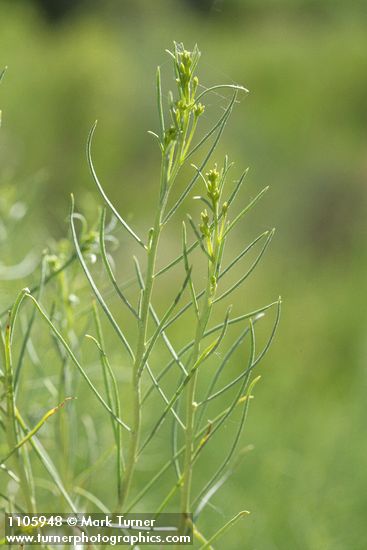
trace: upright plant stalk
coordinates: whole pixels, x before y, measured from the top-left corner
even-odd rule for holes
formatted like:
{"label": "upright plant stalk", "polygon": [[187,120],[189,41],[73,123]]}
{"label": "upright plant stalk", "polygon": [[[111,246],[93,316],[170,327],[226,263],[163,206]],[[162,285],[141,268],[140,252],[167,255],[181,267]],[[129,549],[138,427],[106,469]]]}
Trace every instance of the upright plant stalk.
{"label": "upright plant stalk", "polygon": [[123,486],[121,502],[123,506],[126,502],[130,489],[137,459],[141,427],[141,378],[146,362],[148,324],[155,276],[155,271],[158,248],[161,233],[164,226],[164,215],[171,188],[187,155],[188,149],[194,134],[199,116],[203,113],[204,107],[200,104],[195,103],[195,94],[198,84],[198,80],[194,73],[200,54],[196,46],[193,52],[187,52],[180,44],[175,44],[175,51],[170,53],[174,60],[174,67],[179,96],[178,100],[174,102],[171,96],[170,103],[171,126],[166,130],[163,111],[160,72],[158,67],[157,74],[157,99],[160,128],[160,135],[153,134],[158,139],[162,155],[159,199],[153,228],[149,232],[147,248],[147,263],[146,272],[140,307],[138,323],[138,335],[136,351],[132,374],[132,413],[131,432]]}
{"label": "upright plant stalk", "polygon": [[5,374],[4,378],[6,397],[6,409],[5,428],[9,450],[16,449],[13,455],[13,461],[15,470],[20,480],[20,485],[27,508],[31,512],[35,510],[35,506],[33,490],[29,480],[26,468],[21,456],[21,452],[18,448],[19,440],[16,418],[16,413],[12,356],[12,342],[14,325],[20,305],[23,300],[26,292],[22,291],[15,302],[12,309],[9,313],[4,336],[1,332],[0,338]]}
{"label": "upright plant stalk", "polygon": [[[97,335],[97,339],[88,334],[86,336],[95,342],[99,350],[102,369],[108,405],[115,413],[118,418],[121,414],[121,409],[117,381],[106,354],[104,338],[102,327],[96,303],[94,301],[93,306],[93,314]],[[117,492],[117,505],[120,507],[122,492],[122,485],[124,466],[124,460],[122,444],[122,427],[111,417],[112,428],[115,440],[116,448]]]}
{"label": "upright plant stalk", "polygon": [[154,273],[158,246],[161,230],[161,208],[157,213],[150,243],[147,253],[147,269],[140,316],[138,320],[138,337],[137,348],[132,375],[132,410],[131,433],[124,479],[121,498],[121,506],[123,507],[128,496],[134,472],[138,447],[140,439],[141,419],[141,374],[144,367],[143,360],[145,354],[147,331],[149,316],[149,307],[153,289]]}
{"label": "upright plant stalk", "polygon": [[209,171],[204,179],[208,200],[208,205],[212,213],[212,221],[205,209],[201,216],[202,221],[200,228],[204,242],[204,252],[209,258],[206,288],[201,310],[198,315],[193,349],[190,360],[189,374],[193,373],[186,392],[186,422],[185,445],[184,463],[181,498],[181,511],[184,516],[190,512],[190,504],[192,477],[192,463],[194,451],[195,431],[195,413],[196,407],[195,394],[198,372],[195,366],[201,354],[201,346],[212,310],[215,297],[225,239],[225,231],[228,206],[226,202],[219,213],[219,204],[227,171],[225,166],[221,174],[215,169]]}

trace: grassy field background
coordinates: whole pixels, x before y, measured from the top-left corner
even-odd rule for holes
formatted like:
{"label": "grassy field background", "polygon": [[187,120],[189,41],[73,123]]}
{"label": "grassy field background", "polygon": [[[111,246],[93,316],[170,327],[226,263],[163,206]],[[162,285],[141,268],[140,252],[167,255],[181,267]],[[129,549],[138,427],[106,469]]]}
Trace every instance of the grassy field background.
{"label": "grassy field background", "polygon": [[[249,310],[283,295],[283,319],[273,348],[258,370],[263,377],[256,390],[242,444],[254,446],[216,497],[201,526],[208,532],[242,508],[252,513],[227,536],[226,547],[256,550],[362,550],[367,546],[364,524],[367,506],[365,465],[367,449],[365,434],[366,354],[366,271],[367,31],[363,2],[222,0],[210,8],[186,1],[138,1],[130,2],[86,2],[60,20],[49,21],[32,2],[2,2],[0,9],[0,66],[9,66],[0,90],[2,125],[0,136],[0,247],[1,310],[13,302],[18,290],[38,279],[38,271],[28,275],[6,268],[27,258],[30,267],[45,247],[69,251],[63,239],[68,235],[67,217],[70,192],[75,194],[78,207],[92,223],[96,219],[100,200],[90,178],[84,152],[88,132],[96,117],[99,121],[94,148],[95,165],[111,197],[134,226],[145,232],[150,226],[160,158],[155,144],[146,131],[157,127],[155,108],[155,66],[161,64],[166,85],[172,87],[169,58],[164,52],[176,39],[191,47],[197,42],[202,52],[200,80],[208,86],[219,81],[244,84],[251,91],[237,107],[216,156],[219,162],[227,151],[236,164],[235,171],[251,166],[241,201],[247,200],[265,185],[271,185],[269,193],[236,234],[236,251],[263,229],[275,226],[277,231],[269,253],[248,284],[235,295],[236,311]],[[40,437],[63,469],[68,484],[82,474],[86,460],[96,461],[111,442],[98,407],[88,410],[92,397],[73,374],[79,397],[70,416],[80,425],[77,443],[70,442],[62,457],[54,447],[60,425],[52,421]],[[22,379],[19,402],[29,423],[54,402],[44,387],[43,376],[57,384],[58,362],[40,323],[36,325],[41,371],[29,365]],[[103,500],[112,499],[113,487],[109,486],[111,464],[108,460],[87,487]],[[72,329],[84,331],[82,312],[90,295],[75,267],[67,282],[74,281],[81,302]],[[121,243],[116,255],[118,272],[129,277],[133,264],[126,265],[126,253],[131,251],[125,233],[115,232]],[[209,127],[226,102],[219,93],[209,100],[203,124]],[[169,442],[164,430],[141,474],[143,481]],[[216,448],[207,453],[197,476],[217,460],[232,428],[229,424]],[[128,373],[112,338],[108,345],[123,389]],[[179,225],[166,237],[162,260],[170,259]],[[42,486],[42,510],[62,504]],[[88,344],[83,356],[93,376],[99,377]],[[46,297],[50,304],[57,290],[55,286]],[[157,304],[164,303],[165,296],[156,296]]]}

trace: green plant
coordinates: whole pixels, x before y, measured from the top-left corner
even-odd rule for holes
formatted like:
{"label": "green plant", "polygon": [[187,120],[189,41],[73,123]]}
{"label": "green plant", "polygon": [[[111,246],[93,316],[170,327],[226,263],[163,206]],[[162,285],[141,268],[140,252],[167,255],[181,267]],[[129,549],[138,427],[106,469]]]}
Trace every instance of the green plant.
{"label": "green plant", "polygon": [[[83,216],[75,212],[74,196],[71,203],[70,225],[73,253],[64,242],[56,253],[46,252],[42,260],[40,283],[20,293],[11,310],[2,334],[4,402],[1,406],[2,425],[7,437],[7,446],[1,466],[20,485],[27,510],[38,509],[28,443],[32,447],[70,509],[77,510],[75,498],[78,493],[101,509],[107,508],[95,496],[81,487],[77,487],[69,471],[59,474],[53,461],[36,435],[45,423],[71,396],[66,394],[73,386],[66,383],[71,364],[75,367],[111,420],[116,467],[116,509],[126,511],[134,510],[170,468],[174,468],[176,480],[154,512],[160,513],[180,495],[178,506],[184,518],[194,509],[194,532],[201,548],[207,548],[246,512],[238,514],[208,540],[199,532],[197,521],[202,511],[227,478],[230,465],[236,455],[254,386],[260,377],[251,379],[252,372],[269,349],[279,322],[280,300],[239,316],[231,316],[231,306],[222,308],[228,297],[244,283],[262,258],[275,232],[266,230],[223,267],[225,245],[242,219],[266,192],[266,187],[241,210],[233,214],[236,199],[247,174],[245,170],[228,193],[228,179],[232,166],[226,156],[221,166],[204,171],[215,151],[239,94],[248,92],[240,85],[222,85],[201,89],[196,71],[200,56],[197,46],[190,52],[175,42],[173,52],[168,52],[172,59],[177,92],[168,94],[168,113],[164,110],[160,69],[156,80],[159,132],[150,132],[158,142],[161,158],[160,179],[154,222],[146,239],[140,238],[110,201],[98,178],[92,161],[91,148],[96,125],[91,130],[87,144],[87,157],[92,177],[105,204],[97,228],[89,229]],[[30,430],[17,407],[17,385],[37,312],[45,322],[52,335],[62,365],[57,392],[59,402]],[[106,243],[106,212],[108,208],[146,260],[142,269],[139,258],[134,256],[134,262],[138,292],[134,302],[117,276]],[[236,433],[217,469],[194,495],[192,479],[195,466],[208,446],[212,445],[218,432],[239,408],[241,411]],[[137,478],[136,467],[170,415],[173,421],[171,457],[132,498],[131,493]],[[203,190],[193,198],[204,204],[199,221],[189,214],[181,226],[181,251],[173,260],[157,268],[159,247],[162,234],[175,214],[179,213],[196,185]],[[129,365],[130,416],[121,406],[122,393],[109,357],[100,310],[105,314],[109,332],[114,331],[121,345],[121,356]],[[94,323],[94,336],[78,330],[73,305],[70,298],[80,279],[75,269],[77,259],[96,300],[89,311]],[[137,327],[131,338],[108,303],[96,280],[89,260],[98,254],[112,289]],[[197,140],[196,133],[205,108],[202,102],[206,96],[222,88],[231,90],[233,94],[221,117],[204,136]],[[162,278],[177,269],[182,282],[164,312],[158,315],[154,305],[154,293]],[[103,376],[103,390],[92,380],[80,357],[83,335],[96,345]],[[35,306],[27,320],[15,371],[12,358],[14,329],[21,306],[26,299]],[[247,339],[249,343],[248,359],[241,373],[216,389],[230,359]],[[261,351],[257,355],[255,344],[255,324],[273,307],[276,311],[273,327]],[[261,246],[250,266],[234,283],[221,291],[222,280],[244,257]],[[61,299],[53,301],[49,311],[39,302],[45,286],[53,280],[58,286]],[[193,329],[186,331],[189,340],[179,349],[174,339],[174,328],[189,314]],[[156,418],[143,427],[144,412],[149,397],[155,390],[157,394],[156,406],[161,408]],[[159,343],[163,343],[170,358],[159,372],[151,364]],[[202,154],[198,166],[191,164],[194,174],[189,182],[180,192],[182,167]],[[65,455],[70,430],[59,414],[60,452]],[[210,421],[206,417],[207,409],[215,400],[231,395],[226,404]],[[180,373],[178,382],[168,397],[164,381],[174,368]],[[230,345],[226,344],[231,326],[247,323]],[[220,322],[213,323],[217,308],[222,316]],[[193,240],[189,245],[188,228],[193,233]],[[81,232],[77,232],[76,221],[81,221]],[[200,378],[207,380],[204,393]],[[18,504],[8,499],[10,507]],[[211,371],[206,364],[211,359]]]}

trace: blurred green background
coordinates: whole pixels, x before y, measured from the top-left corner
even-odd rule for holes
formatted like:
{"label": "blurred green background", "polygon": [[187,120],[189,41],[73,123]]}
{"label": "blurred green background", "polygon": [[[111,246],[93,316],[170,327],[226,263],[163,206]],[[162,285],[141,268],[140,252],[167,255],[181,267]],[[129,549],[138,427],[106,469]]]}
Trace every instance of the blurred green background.
{"label": "blurred green background", "polygon": [[[234,177],[246,166],[251,167],[241,201],[249,200],[263,185],[271,185],[270,192],[242,226],[234,248],[239,249],[261,230],[274,226],[278,228],[269,253],[250,281],[236,296],[236,301],[247,310],[282,296],[284,301],[282,321],[274,346],[258,370],[263,379],[256,389],[242,445],[255,445],[217,496],[201,526],[209,532],[242,508],[252,512],[218,547],[270,550],[361,550],[366,548],[365,517],[367,509],[365,398],[367,387],[366,358],[366,301],[367,49],[366,5],[362,0],[221,0],[159,0],[60,2],[2,1],[0,9],[0,66],[9,66],[0,90],[2,125],[0,136],[0,246],[1,309],[13,301],[17,291],[38,277],[28,273],[45,247],[66,236],[70,191],[75,194],[78,207],[93,222],[100,200],[89,174],[84,151],[88,132],[95,119],[99,120],[94,149],[95,164],[109,194],[133,226],[145,231],[150,225],[159,167],[158,148],[146,131],[158,127],[155,109],[155,66],[162,65],[166,90],[173,87],[169,57],[164,52],[176,39],[190,48],[197,42],[203,54],[199,72],[203,84],[243,83],[251,92],[237,105],[215,160],[220,162],[226,151],[235,162]],[[207,97],[204,126],[209,128],[225,104],[226,93]],[[32,393],[37,387],[37,379],[24,389],[23,414],[35,414]],[[121,247],[115,259],[121,273],[125,273],[126,234],[117,232]],[[104,476],[94,490],[103,500],[110,491]],[[99,451],[102,438],[97,418],[96,438]],[[168,260],[172,255],[169,238],[164,253]],[[27,258],[20,269],[8,269]],[[225,430],[218,448],[227,443]],[[215,461],[217,449],[205,459]]]}

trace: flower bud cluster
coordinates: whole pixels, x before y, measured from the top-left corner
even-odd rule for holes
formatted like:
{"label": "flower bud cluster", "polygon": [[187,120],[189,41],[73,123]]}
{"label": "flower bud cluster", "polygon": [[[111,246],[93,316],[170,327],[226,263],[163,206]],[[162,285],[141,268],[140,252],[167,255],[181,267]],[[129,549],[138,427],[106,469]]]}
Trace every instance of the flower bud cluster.
{"label": "flower bud cluster", "polygon": [[182,143],[180,145],[181,150],[180,155],[180,162],[184,158],[194,133],[198,119],[204,113],[205,107],[201,102],[196,103],[195,97],[199,83],[198,77],[194,75],[195,70],[200,56],[200,53],[196,47],[191,51],[184,49],[183,45],[175,43],[175,47],[174,51],[171,55],[173,56],[179,97],[174,101],[172,95],[170,97],[170,110],[172,125],[165,132],[163,146],[165,151],[168,151],[172,145],[181,139]]}
{"label": "flower bud cluster", "polygon": [[[223,236],[227,218],[228,206],[228,202],[224,202],[220,208],[220,201],[225,178],[225,168],[219,172],[216,164],[214,168],[208,171],[203,178],[205,182],[206,194],[208,199],[203,199],[210,207],[211,217],[206,208],[201,214],[201,222],[199,225],[200,234],[204,237],[206,245],[206,249],[212,261],[216,262],[216,252],[221,247],[221,243]],[[217,283],[213,280],[211,284],[214,290]]]}
{"label": "flower bud cluster", "polygon": [[216,165],[215,168],[206,173],[206,184],[207,194],[212,203],[213,207],[217,206],[220,196],[220,186],[219,188],[220,180],[220,174],[217,170]]}

